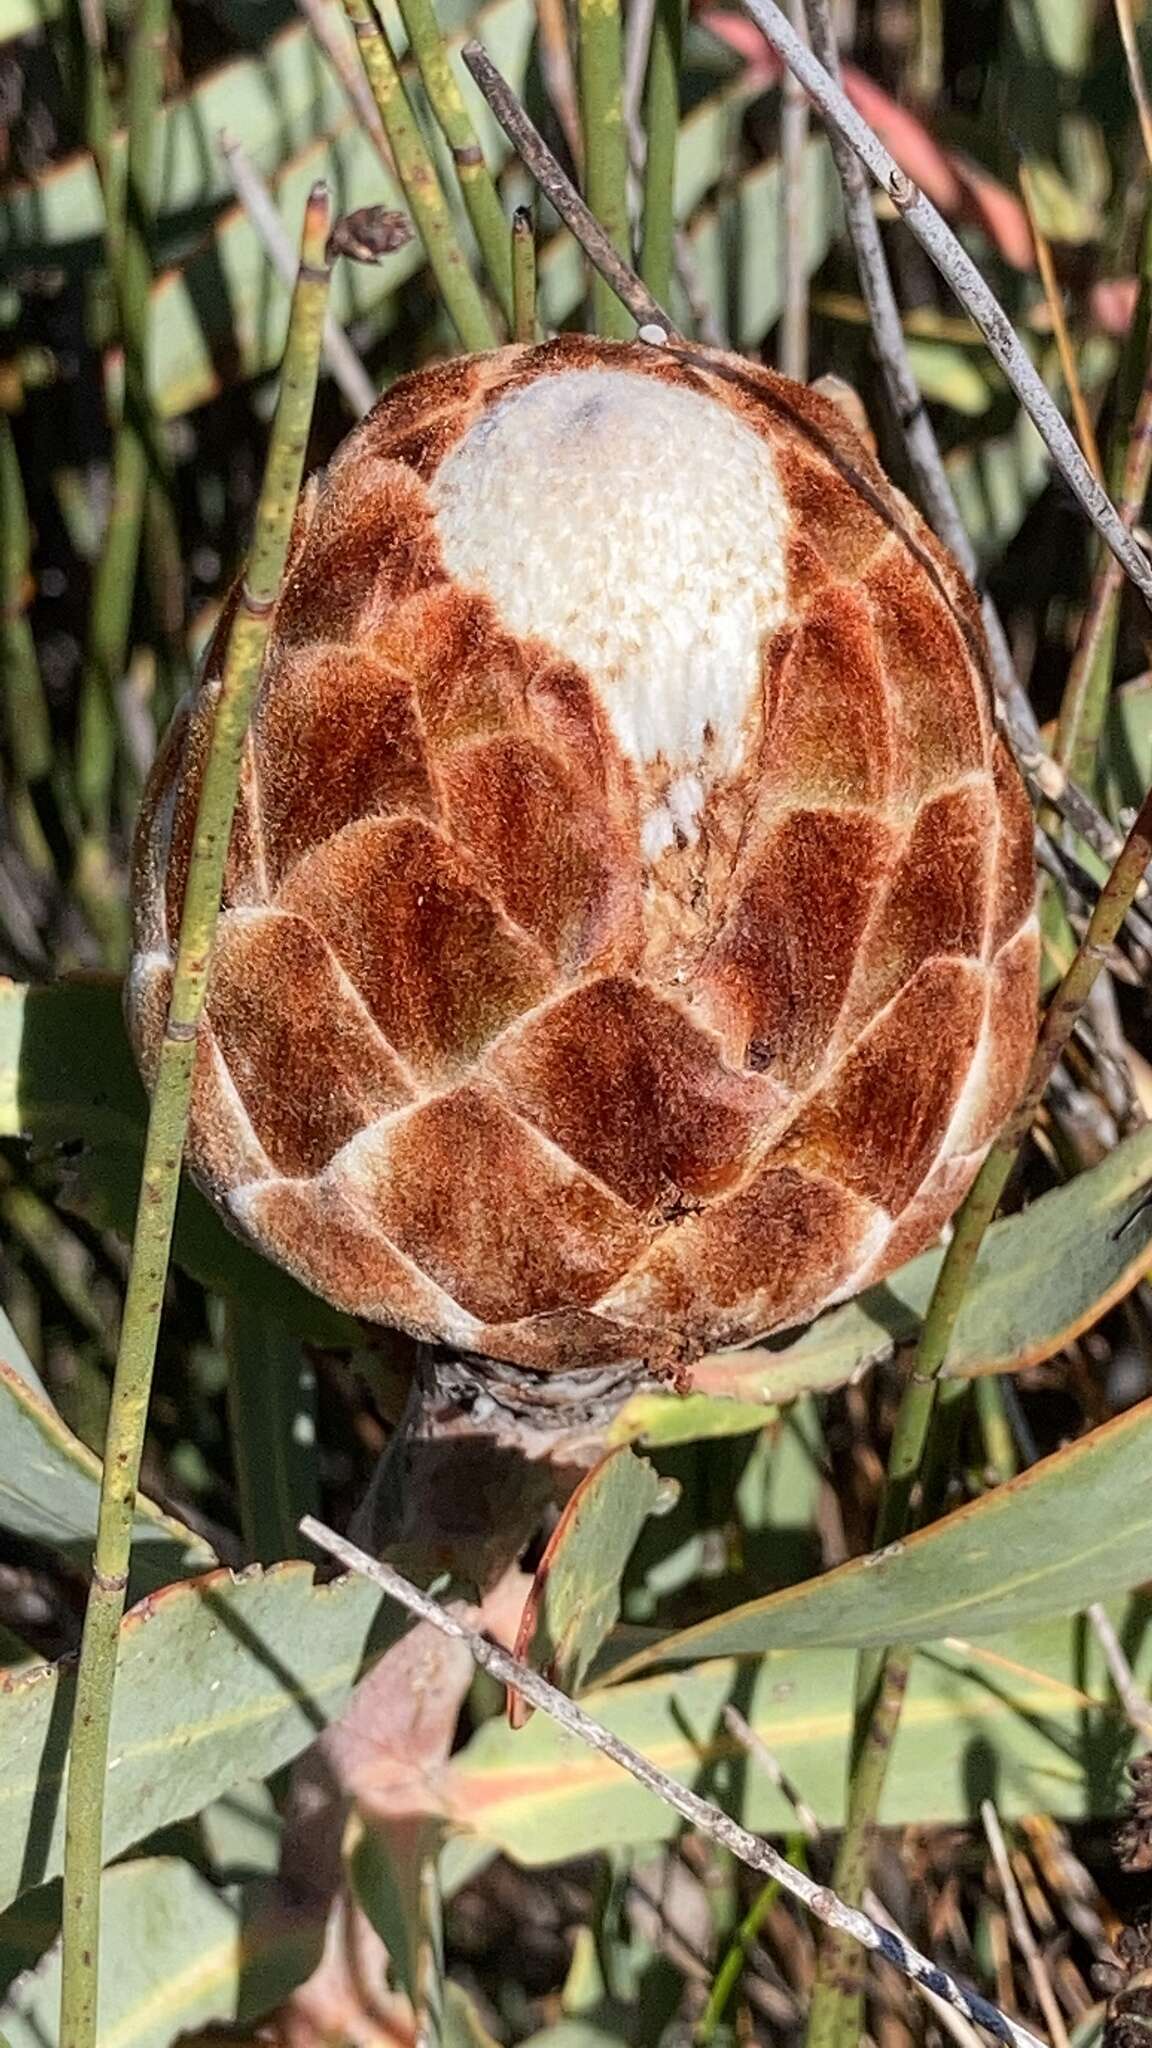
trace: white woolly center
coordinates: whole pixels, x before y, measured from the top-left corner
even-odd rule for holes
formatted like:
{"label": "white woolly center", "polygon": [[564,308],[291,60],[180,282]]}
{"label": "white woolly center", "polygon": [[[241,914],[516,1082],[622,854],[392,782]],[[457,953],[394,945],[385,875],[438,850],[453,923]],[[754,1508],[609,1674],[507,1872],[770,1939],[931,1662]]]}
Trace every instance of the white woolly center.
{"label": "white woolly center", "polygon": [[759,696],[761,645],[786,612],[786,509],[768,444],[719,401],[629,370],[585,369],[549,374],[497,401],[440,465],[431,487],[443,560],[454,579],[486,591],[512,632],[543,638],[591,676],[623,752],[639,767],[661,760],[678,777],[646,821],[646,850],[652,859],[676,837],[694,838],[708,783],[736,768],[756,726],[748,717]]}

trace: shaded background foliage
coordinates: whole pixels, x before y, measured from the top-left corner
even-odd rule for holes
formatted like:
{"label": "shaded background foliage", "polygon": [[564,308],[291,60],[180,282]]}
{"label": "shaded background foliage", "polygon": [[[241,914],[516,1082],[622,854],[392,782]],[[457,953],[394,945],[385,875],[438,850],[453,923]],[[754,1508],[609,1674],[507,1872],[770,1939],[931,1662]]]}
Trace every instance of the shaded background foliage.
{"label": "shaded background foliage", "polygon": [[[0,216],[0,498],[5,714],[0,889],[0,1205],[0,1979],[10,2048],[55,2037],[61,1767],[83,1597],[145,1110],[118,1018],[131,819],[156,736],[189,678],[249,534],[288,302],[232,185],[219,134],[239,136],[295,236],[308,183],[323,171],[341,209],[401,199],[315,36],[282,0],[180,0],[165,33],[144,187],[115,138],[140,11],[0,0],[5,189]],[[1152,1242],[1147,954],[1130,938],[1064,1067],[976,1273],[952,1355],[948,1399],[964,1403],[947,1516],[878,1567],[868,1558],[892,1413],[939,1253],[789,1343],[706,1361],[692,1398],[638,1397],[621,1416],[617,1458],[508,1593],[511,1624],[532,1589],[524,1647],[590,1693],[601,1717],[754,1826],[802,1838],[797,1810],[722,1715],[733,1704],[777,1756],[824,1830],[843,1820],[856,1650],[911,1635],[921,1647],[889,1777],[875,1888],[907,1931],[997,1998],[1047,2025],[980,1828],[980,1801],[995,1801],[1068,2038],[1098,2038],[1114,1945],[1147,1891],[1147,1815],[1121,1872],[1109,1841],[1144,1708],[1122,1705],[1086,1608],[1103,1599],[1139,1688],[1152,1671],[1145,1582],[1152,1577]],[[185,1190],[158,1363],[113,1738],[105,1911],[108,2038],[156,2045],[226,2021],[292,2038],[411,2039],[410,1997],[431,1954],[446,2034],[652,2044],[668,2035],[801,2040],[815,1954],[808,1926],[749,1882],[653,1802],[573,1757],[541,1715],[513,1733],[490,1681],[469,1682],[455,1755],[428,1763],[440,1833],[417,1839],[369,1797],[344,1847],[349,1889],[378,1940],[370,1993],[308,2008],[296,1990],[318,1963],[323,1914],[284,1916],[273,1882],[289,1797],[286,1773],[389,1633],[369,1586],[313,1584],[295,1527],[308,1510],[345,1525],[396,1421],[407,1361],[399,1339],[361,1332],[254,1258]],[[1129,14],[1103,0],[864,0],[840,22],[853,99],[962,232],[1063,408],[1079,397],[1116,486],[1148,362],[1149,171],[1121,32]],[[910,480],[868,330],[828,149],[816,125],[785,165],[779,67],[743,15],[694,6],[680,74],[678,314],[688,330],[777,360],[785,298],[807,305],[810,367],[856,387],[892,474]],[[1038,717],[1056,719],[1082,629],[1096,546],[982,342],[902,228],[880,210],[912,355],[963,513]],[[415,241],[374,269],[341,269],[332,304],[376,388],[454,345]],[[443,30],[479,32],[564,163],[576,169],[555,62],[565,12],[547,0],[443,0]],[[1092,784],[1118,826],[1152,781],[1152,700],[1146,612],[1125,593],[1106,655],[1112,689]],[[540,208],[540,313],[547,326],[580,323],[586,291],[580,252]],[[1043,903],[1049,986],[1083,930],[1083,893],[1049,886]],[[874,1983],[868,2021],[878,2040],[920,2039],[931,2022],[887,1975]],[[1079,387],[1062,368],[1032,231],[1051,249]],[[324,379],[310,457],[322,462],[350,425],[348,402]],[[475,105],[508,209],[532,196],[491,120]],[[800,187],[806,263],[782,263],[784,207]],[[149,458],[125,483],[120,391]],[[427,1850],[439,1849],[444,1933],[418,1874]],[[1133,25],[1140,61],[1152,59],[1152,11]],[[1075,843],[1073,877],[1101,866]],[[344,17],[317,0],[340,48]],[[648,1454],[661,1486],[624,1462]],[[827,1841],[797,1848],[826,1869]]]}

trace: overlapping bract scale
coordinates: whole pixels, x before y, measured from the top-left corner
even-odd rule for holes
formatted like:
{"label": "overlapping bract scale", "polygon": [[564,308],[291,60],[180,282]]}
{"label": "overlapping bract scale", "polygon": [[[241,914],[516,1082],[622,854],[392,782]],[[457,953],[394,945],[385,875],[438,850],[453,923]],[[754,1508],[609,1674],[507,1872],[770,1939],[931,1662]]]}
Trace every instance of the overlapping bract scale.
{"label": "overlapping bract scale", "polygon": [[[190,1154],[193,1169],[236,1227],[319,1292],[359,1315],[545,1371],[629,1359],[671,1367],[701,1350],[799,1322],[915,1253],[954,1209],[1021,1084],[1033,1035],[1037,970],[1030,815],[1019,777],[992,725],[975,604],[956,569],[831,406],[768,372],[694,348],[623,346],[572,338],[437,367],[402,382],[355,432],[304,501],[245,758],[197,1070]],[[707,408],[739,421],[767,504],[778,507],[775,611],[756,651],[752,691],[698,707],[699,763],[656,743],[668,724],[627,589],[603,584],[605,666],[581,664],[557,636],[510,628],[500,578],[455,576],[436,511],[446,463],[465,444],[482,476],[485,437],[530,386],[579,378],[547,416],[577,474],[582,433],[606,472],[572,514],[571,548],[534,553],[533,502],[548,476],[512,478],[525,529],[491,542],[524,558],[516,616],[564,617],[564,578],[577,579],[587,519],[604,521],[596,561],[612,561],[613,523],[663,516],[612,489],[613,408],[660,393],[688,464],[708,461]],[[138,831],[130,1021],[146,1076],[160,1036],[222,650],[220,634],[194,706],[176,722],[155,764]]]}

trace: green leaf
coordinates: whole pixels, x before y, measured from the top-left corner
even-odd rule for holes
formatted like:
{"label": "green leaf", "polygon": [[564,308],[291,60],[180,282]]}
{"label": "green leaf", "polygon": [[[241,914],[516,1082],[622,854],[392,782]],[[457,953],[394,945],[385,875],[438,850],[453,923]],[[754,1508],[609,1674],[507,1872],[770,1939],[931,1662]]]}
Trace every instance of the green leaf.
{"label": "green leaf", "polygon": [[303,1515],[318,1512],[319,1500],[315,1437],[315,1375],[299,1339],[257,1304],[236,1299],[229,1307],[226,1321],[229,1364],[228,1401],[232,1453],[246,1550],[252,1558],[268,1564],[294,1554],[299,1550],[298,1527]]}
{"label": "green leaf", "polygon": [[[99,1227],[130,1237],[135,1213],[147,1106],[124,1028],[118,984],[109,979],[80,979],[30,987],[0,981],[0,1137],[23,1138],[55,1165],[62,1184],[61,1201]],[[193,1187],[185,1181],[177,1212],[174,1260],[204,1286],[266,1309],[299,1335],[320,1343],[348,1344],[356,1341],[356,1326],[240,1242]]]}
{"label": "green leaf", "polygon": [[[170,1822],[186,1818],[236,1787],[273,1773],[314,1739],[346,1701],[370,1645],[375,1653],[404,1626],[394,1608],[381,1611],[380,1594],[365,1581],[351,1578],[316,1586],[310,1565],[290,1563],[237,1576],[221,1571],[169,1587],[136,1606],[122,1623],[111,1736],[104,1846],[109,1859]],[[62,1778],[74,1686],[72,1666],[39,1667],[0,1681],[0,1909],[21,1892],[59,1873],[63,1846]]]}
{"label": "green leaf", "polygon": [[[105,1872],[102,1883],[101,1948],[98,2025],[101,2048],[170,2048],[175,2039],[210,2022],[249,2021],[270,2010],[303,1980],[318,1959],[323,1931],[304,1918],[261,1912],[267,1896],[258,1884],[219,1892],[190,1865],[177,1858],[157,1857],[123,1863]],[[35,1972],[16,1982],[0,2011],[0,2022],[12,2048],[40,2048],[57,2038],[60,1994],[60,1957],[58,1944]]]}
{"label": "green leaf", "polygon": [[1152,687],[1146,677],[1140,677],[1115,690],[1110,697],[1101,748],[1101,775],[1110,800],[1109,815],[1116,816],[1122,806],[1139,804],[1152,779]]}
{"label": "green leaf", "polygon": [[980,560],[984,563],[998,556],[1018,532],[1030,508],[1039,497],[1049,478],[1047,449],[1027,415],[1021,409],[1010,431],[1000,437],[983,439],[949,455],[945,463],[963,522]]}
{"label": "green leaf", "polygon": [[278,1866],[282,1828],[280,1816],[268,1787],[259,1781],[237,1787],[199,1812],[197,1826],[205,1857],[218,1881],[230,1881],[242,1877],[273,1876]]}
{"label": "green leaf", "polygon": [[[985,1238],[959,1318],[946,1369],[949,1378],[1018,1370],[1047,1358],[1096,1321],[1144,1276],[1152,1243],[1152,1205],[1139,1208],[1141,1193],[1152,1175],[1152,1125],[1119,1144],[1101,1164],[993,1226]],[[689,1435],[729,1434],[762,1425],[768,1415],[750,1404],[783,1403],[807,1392],[826,1392],[850,1382],[917,1336],[944,1255],[939,1249],[924,1253],[882,1284],[823,1317],[794,1342],[710,1355],[693,1368],[694,1394],[686,1405],[673,1396],[636,1396],[621,1412],[612,1430],[616,1440],[676,1441]],[[690,1405],[689,1428],[677,1430],[678,1413]],[[745,1420],[728,1414],[728,1404],[740,1403]]]}
{"label": "green leaf", "polygon": [[351,1819],[345,1850],[346,1866],[355,1897],[389,1953],[389,1974],[395,1988],[406,1994],[419,2014],[440,2009],[443,1974],[443,1930],[435,1859],[443,1833],[442,1822],[432,1814],[415,1813]]}
{"label": "green leaf", "polygon": [[[654,1393],[632,1395],[610,1427],[609,1436],[614,1441],[641,1442],[649,1449],[666,1448],[695,1441],[747,1434],[763,1428],[777,1412],[774,1405],[766,1401],[741,1400],[722,1394],[715,1396],[691,1393],[672,1396]],[[726,1368],[739,1354],[724,1355]]]}
{"label": "green leaf", "polygon": [[993,393],[980,360],[975,359],[971,350],[951,343],[909,337],[906,350],[918,384],[925,398],[946,405],[968,417],[977,418],[986,412],[992,404]]}
{"label": "green leaf", "polygon": [[[30,1541],[52,1547],[81,1568],[90,1562],[96,1528],[101,1468],[96,1456],[72,1434],[42,1391],[37,1391],[29,1363],[5,1318],[0,1331],[0,1526]],[[136,1594],[211,1567],[217,1561],[210,1545],[143,1496],[138,1496],[133,1525],[132,1583]]]}
{"label": "green leaf", "polygon": [[1090,1603],[1152,1577],[1152,1404],[1151,1400],[1139,1404],[958,1511],[878,1553],[849,1561],[831,1572],[743,1605],[651,1643],[618,1666],[618,1675],[631,1677],[669,1662],[684,1664],[715,1656],[753,1656],[784,1646],[881,1646],[895,1641],[932,1642],[959,1632],[985,1636],[1052,1615],[1078,1613]]}
{"label": "green leaf", "polygon": [[[993,1798],[1003,1816],[1042,1811],[1065,1820],[1115,1811],[1123,1766],[1138,1741],[1112,1696],[1101,1650],[1086,1624],[1065,1619],[1022,1629],[992,1645],[952,1641],[916,1656],[881,1811],[884,1823],[955,1823],[975,1817],[982,1797]],[[791,1807],[767,1775],[746,1758],[721,1721],[724,1704],[737,1704],[828,1828],[842,1824],[855,1671],[853,1650],[774,1650],[761,1660],[714,1662],[594,1692],[582,1700],[589,1712],[680,1781],[690,1784],[756,1831],[784,1833],[795,1823]],[[620,1846],[669,1838],[682,1824],[653,1794],[539,1713],[517,1734],[495,1719],[485,1724],[450,1766],[437,1787],[453,1822],[525,1864],[547,1864]],[[1152,1669],[1152,1638],[1145,1605],[1111,1612],[1144,1683]]]}
{"label": "green leaf", "polygon": [[582,1480],[568,1501],[545,1548],[526,1603],[516,1653],[567,1693],[575,1691],[619,1616],[622,1577],[640,1532],[657,1503],[662,1484],[653,1467],[624,1447],[608,1455]]}
{"label": "green leaf", "polygon": [[[707,303],[719,309],[731,309],[729,322],[734,347],[751,347],[760,342],[781,311],[783,302],[782,233],[782,170],[778,160],[761,164],[732,184],[716,203],[703,209],[687,229],[698,288]],[[806,146],[804,218],[807,232],[806,267],[811,274],[822,264],[842,216],[839,187],[826,139],[817,136]],[[733,275],[733,251],[740,252]]]}

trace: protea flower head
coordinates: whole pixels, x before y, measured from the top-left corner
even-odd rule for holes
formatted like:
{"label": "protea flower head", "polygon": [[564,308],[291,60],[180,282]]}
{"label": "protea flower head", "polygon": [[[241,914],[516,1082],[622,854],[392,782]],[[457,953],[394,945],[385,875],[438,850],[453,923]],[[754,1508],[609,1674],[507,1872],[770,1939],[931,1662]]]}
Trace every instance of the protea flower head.
{"label": "protea flower head", "polygon": [[[545,1371],[633,1359],[656,1365],[802,1321],[918,1252],[955,1208],[1022,1082],[1033,1034],[1038,975],[1030,809],[992,720],[979,613],[961,574],[832,405],[789,381],[723,353],[565,338],[434,367],[395,386],[305,494],[249,741],[197,1064],[190,1155],[193,1172],[239,1231],[336,1305],[452,1346]],[[219,638],[194,705],[176,720],[154,769],[138,834],[130,1019],[146,1075],[160,1038],[221,648]]]}

